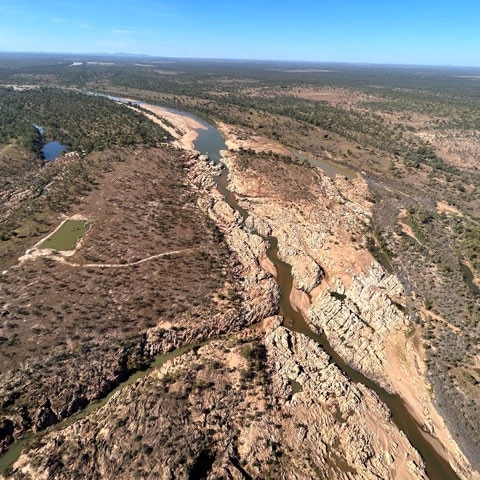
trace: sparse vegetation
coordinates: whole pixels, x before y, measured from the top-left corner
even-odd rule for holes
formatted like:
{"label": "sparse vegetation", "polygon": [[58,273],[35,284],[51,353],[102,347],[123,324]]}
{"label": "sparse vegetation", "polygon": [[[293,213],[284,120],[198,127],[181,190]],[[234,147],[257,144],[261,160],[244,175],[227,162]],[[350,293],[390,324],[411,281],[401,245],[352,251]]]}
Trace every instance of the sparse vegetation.
{"label": "sparse vegetation", "polygon": [[[31,430],[40,430],[69,416],[111,390],[131,372],[144,367],[154,353],[172,349],[188,340],[206,338],[227,328],[235,329],[241,298],[232,269],[234,262],[224,244],[218,242],[218,234],[212,222],[196,208],[196,195],[186,183],[183,165],[186,157],[175,149],[166,147],[157,148],[141,145],[80,154],[14,173],[7,185],[14,202],[8,201],[1,206],[0,223],[4,233],[0,243],[1,305],[9,305],[2,310],[0,366],[2,374],[0,397],[3,419],[13,419],[12,430],[6,429],[0,443],[2,451],[18,436]],[[41,258],[18,264],[18,257],[59,224],[58,212],[68,215],[81,212],[91,222],[81,250],[68,259],[79,266],[64,265],[53,258]],[[81,265],[108,263],[124,265],[155,254],[187,249],[186,253],[156,258],[151,262],[123,268],[88,268]],[[216,293],[225,291],[233,298],[226,309],[218,304]],[[145,333],[159,323],[171,324],[171,328],[155,330],[147,347]],[[232,316],[232,322],[220,327],[211,322],[212,316]],[[86,123],[93,111],[87,111],[77,121]],[[132,128],[128,113],[120,122]],[[102,127],[97,125],[96,134],[102,135]],[[11,159],[3,156],[4,164],[8,166]],[[121,114],[129,108],[117,106]],[[46,397],[51,407],[43,407]]]}
{"label": "sparse vegetation", "polygon": [[[394,69],[371,66],[333,65],[326,71],[294,72],[300,65],[263,63],[181,62],[162,66],[171,76],[125,61],[114,66],[90,64],[72,70],[67,60],[25,57],[8,59],[0,72],[0,83],[11,86],[26,83],[38,87],[20,91],[5,86],[0,101],[0,268],[9,270],[1,279],[2,303],[10,302],[0,334],[3,366],[25,364],[20,378],[33,380],[38,389],[25,396],[14,379],[3,384],[4,409],[29,408],[50,385],[55,365],[74,362],[84,366],[87,352],[108,356],[112,371],[110,385],[120,378],[126,361],[131,366],[144,356],[142,335],[160,322],[172,325],[156,332],[159,345],[178,345],[188,336],[208,336],[213,298],[228,300],[234,313],[240,309],[241,296],[228,266],[234,262],[213,226],[195,209],[196,195],[184,184],[180,155],[172,149],[155,150],[169,135],[139,114],[99,96],[87,96],[74,89],[122,95],[197,113],[209,120],[241,127],[246,140],[255,135],[319,159],[331,159],[364,173],[375,200],[375,217],[371,227],[372,250],[386,253],[388,262],[404,283],[409,298],[406,309],[422,335],[436,400],[471,458],[480,462],[477,451],[468,451],[468,446],[478,445],[480,428],[479,373],[475,363],[479,355],[480,309],[478,294],[465,283],[463,265],[471,270],[474,283],[480,276],[480,176],[478,172],[480,113],[478,82],[469,77],[470,71],[442,69]],[[82,269],[73,271],[48,258],[13,271],[12,266],[20,254],[58,224],[57,214],[96,207],[104,210],[104,230],[93,227],[88,234],[91,243],[74,257],[79,263],[129,263],[158,250],[199,246],[187,255],[157,260],[153,270],[140,266],[122,270]],[[269,152],[259,153],[245,148],[239,152],[239,165],[274,184],[280,175],[290,175],[291,183],[284,195],[293,202],[307,199],[308,193],[294,173],[306,165],[298,156]],[[47,140],[59,140],[79,154],[42,167],[40,156],[41,139],[33,123],[44,126]],[[188,453],[188,459],[176,453],[170,441],[172,462],[181,469],[209,462],[212,443],[199,439],[198,451]],[[261,352],[245,349],[244,389],[262,372]],[[209,379],[199,378],[189,391],[171,392],[186,399],[195,391],[207,388]],[[398,223],[398,213],[405,209],[415,238],[404,233]],[[135,449],[124,454],[130,460],[150,449],[141,439]],[[105,354],[99,337],[109,339],[112,350]],[[100,205],[95,195],[100,191],[109,193]],[[39,274],[49,276],[49,282],[38,282]],[[275,172],[270,171],[272,158],[278,162]],[[46,358],[43,374],[36,366]]]}

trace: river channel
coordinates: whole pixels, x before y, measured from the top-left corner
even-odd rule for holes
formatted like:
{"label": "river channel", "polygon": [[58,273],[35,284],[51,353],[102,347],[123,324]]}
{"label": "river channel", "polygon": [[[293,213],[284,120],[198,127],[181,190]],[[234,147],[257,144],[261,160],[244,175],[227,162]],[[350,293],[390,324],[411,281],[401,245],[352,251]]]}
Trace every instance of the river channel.
{"label": "river channel", "polygon": [[[146,375],[156,368],[160,367],[170,360],[206,343],[208,342],[186,345],[166,354],[160,355],[154,358],[147,369],[137,371],[132,374],[123,382],[119,384],[106,396],[98,400],[93,402],[67,419],[51,427],[48,431],[59,431],[76,422],[92,414],[106,404],[112,396]],[[33,440],[45,434],[45,432],[40,432],[26,437],[14,443],[3,456],[0,457],[0,475],[18,459],[24,448],[28,446]]]}
{"label": "river channel", "polygon": [[[403,431],[411,443],[420,453],[425,462],[428,476],[432,480],[459,480],[459,478],[445,459],[439,455],[431,443],[433,439],[420,426],[411,415],[400,397],[389,393],[359,372],[347,365],[343,360],[333,349],[324,335],[317,335],[309,327],[302,314],[293,308],[289,300],[293,282],[290,266],[278,258],[277,238],[273,237],[266,239],[269,243],[267,255],[276,268],[276,278],[281,294],[281,298],[279,307],[280,313],[284,318],[284,326],[291,330],[305,335],[319,343],[329,355],[332,361],[351,381],[362,384],[374,391],[388,407],[391,412],[393,420],[399,429]],[[207,153],[211,159],[217,162],[221,160],[221,151],[227,149],[222,137],[217,129],[198,117],[182,112],[177,112],[191,116],[201,123],[205,128],[198,130],[198,137],[195,143],[195,148],[202,153]],[[105,404],[114,393],[129,385],[149,371],[137,372],[119,386],[106,397],[98,402],[93,403],[84,410],[73,417],[52,428],[59,429],[91,413]],[[217,188],[232,208],[239,212],[244,220],[248,217],[248,212],[240,206],[235,196],[228,188],[228,170],[226,169],[217,179]],[[0,474],[17,459],[28,440],[26,439],[14,444],[5,455],[0,458]],[[189,346],[174,351],[156,358],[151,368],[158,367],[171,358],[183,354],[194,346]],[[335,169],[328,171],[330,175],[340,174],[345,176],[346,170],[342,165],[336,173]],[[322,168],[318,163],[314,165]]]}
{"label": "river channel", "polygon": [[[290,295],[293,283],[290,265],[282,261],[278,256],[278,241],[274,236],[267,239],[269,246],[266,254],[276,268],[276,281],[280,290],[280,313],[284,318],[283,325],[290,330],[303,334],[320,344],[335,365],[354,383],[359,383],[374,391],[389,408],[393,420],[399,429],[404,432],[410,442],[420,453],[426,465],[426,470],[430,480],[459,480],[458,476],[447,461],[437,452],[432,444],[434,440],[418,423],[411,415],[402,399],[397,395],[393,395],[362,374],[345,363],[343,359],[334,351],[325,335],[317,335],[311,330],[302,314],[294,308],[290,302]],[[240,206],[234,193],[228,189],[228,168],[217,179],[217,187],[228,203],[234,210],[238,211],[244,220],[248,217],[248,212]],[[227,149],[219,132],[215,133],[210,130],[207,137],[213,139],[215,145],[207,143],[203,137],[201,144],[197,141],[194,147],[202,153],[208,153],[211,159],[216,161],[222,155],[217,149],[219,144],[222,151]],[[329,162],[327,175],[333,177],[338,174],[353,178],[353,172],[342,166],[337,170]],[[314,166],[323,167],[317,162],[310,162]],[[204,130],[199,130],[199,140]]]}

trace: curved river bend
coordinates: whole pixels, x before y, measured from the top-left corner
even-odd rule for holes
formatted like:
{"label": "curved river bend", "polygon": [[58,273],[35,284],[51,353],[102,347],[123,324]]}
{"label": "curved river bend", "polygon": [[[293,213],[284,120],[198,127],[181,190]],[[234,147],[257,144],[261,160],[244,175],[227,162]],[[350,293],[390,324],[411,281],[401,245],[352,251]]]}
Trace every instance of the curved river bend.
{"label": "curved river bend", "polygon": [[[293,283],[290,266],[278,258],[277,238],[270,236],[267,255],[274,265],[277,273],[276,278],[281,294],[281,298],[279,307],[280,313],[284,318],[284,326],[294,331],[306,335],[319,343],[330,356],[332,361],[351,381],[362,384],[374,391],[390,409],[394,421],[398,428],[403,431],[411,443],[420,453],[425,461],[427,473],[431,480],[460,480],[447,461],[438,454],[430,442],[431,438],[420,426],[411,415],[400,397],[390,394],[362,374],[346,364],[330,345],[325,335],[318,335],[312,332],[301,313],[295,310],[292,306],[289,299]],[[227,148],[221,135],[216,128],[197,116],[172,110],[183,115],[190,116],[203,125],[204,129],[199,129],[195,147],[200,153],[208,154],[210,158],[216,162],[221,161],[222,157],[221,151]],[[105,398],[92,404],[71,418],[53,428],[60,429],[77,420],[84,417],[104,405],[113,394],[129,385],[150,371],[150,370],[135,373],[126,381],[121,384]],[[231,207],[240,213],[244,220],[248,217],[248,212],[241,208],[237,201],[235,196],[228,188],[228,170],[226,169],[217,179],[217,188]],[[21,453],[24,446],[28,444],[28,438],[13,444],[7,453],[0,458],[0,473],[4,472],[6,468],[14,463]],[[180,355],[194,346],[187,346],[156,358],[151,367],[159,366],[172,357]],[[349,172],[343,166],[336,169],[334,163],[326,162],[329,177],[338,173],[345,176]],[[322,161],[317,160],[310,162],[315,166],[322,168]],[[116,101],[122,101],[121,99],[110,97]]]}

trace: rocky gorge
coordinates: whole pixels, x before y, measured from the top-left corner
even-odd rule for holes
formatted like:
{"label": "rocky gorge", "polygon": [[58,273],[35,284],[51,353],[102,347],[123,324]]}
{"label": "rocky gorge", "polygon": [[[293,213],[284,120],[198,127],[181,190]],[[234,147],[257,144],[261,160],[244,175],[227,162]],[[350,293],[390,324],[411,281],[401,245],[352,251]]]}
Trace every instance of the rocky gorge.
{"label": "rocky gorge", "polygon": [[[303,313],[311,329],[318,333],[324,333],[333,348],[345,362],[375,381],[388,391],[399,395],[422,428],[432,436],[429,440],[466,478],[478,478],[478,473],[470,465],[460,450],[435,407],[431,391],[425,375],[426,371],[419,334],[405,312],[405,294],[398,278],[390,274],[376,261],[368,250],[368,241],[373,203],[366,184],[360,176],[350,181],[341,176],[331,179],[320,170],[310,169],[307,173],[295,165],[281,166],[276,175],[267,174],[269,161],[264,155],[253,158],[246,169],[244,159],[235,154],[227,154],[225,161],[229,167],[232,190],[236,192],[243,208],[264,220],[277,240],[279,256],[291,266],[294,283],[290,297],[292,304]],[[295,171],[303,173],[303,181],[299,183]]]}
{"label": "rocky gorge", "polygon": [[391,413],[375,392],[345,375],[320,345],[310,337],[287,327],[279,313],[280,291],[274,278],[278,273],[268,253],[270,236],[276,237],[279,258],[291,266],[293,285],[289,300],[293,308],[302,313],[312,331],[324,335],[345,362],[389,391],[401,397],[436,449],[452,465],[460,478],[480,478],[469,466],[434,407],[425,377],[418,335],[402,307],[405,295],[398,279],[387,273],[368,251],[372,201],[362,177],[349,181],[342,177],[328,178],[321,170],[278,161],[269,156],[225,152],[223,160],[228,168],[228,185],[246,218],[226,199],[217,181],[224,167],[196,154],[184,157],[184,165],[200,211],[212,220],[229,249],[242,306],[227,316],[202,314],[179,333],[172,322],[159,322],[147,331],[143,347],[149,356],[187,344],[201,337],[201,331],[208,322],[212,331],[207,340],[116,393],[104,406],[85,418],[38,438],[20,457],[4,477],[32,479],[107,478],[233,478],[429,479],[423,459],[392,419]]}

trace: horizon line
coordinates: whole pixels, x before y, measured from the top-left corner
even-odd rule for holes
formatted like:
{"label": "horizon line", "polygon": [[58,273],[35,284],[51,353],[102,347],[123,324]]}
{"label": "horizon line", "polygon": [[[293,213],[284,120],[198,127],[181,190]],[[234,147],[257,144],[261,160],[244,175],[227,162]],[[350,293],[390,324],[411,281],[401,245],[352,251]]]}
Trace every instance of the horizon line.
{"label": "horizon line", "polygon": [[170,56],[139,53],[119,52],[110,53],[108,52],[64,52],[42,51],[20,51],[0,50],[0,54],[23,55],[38,55],[77,56],[81,55],[88,56],[129,57],[137,57],[159,59],[157,58],[189,61],[189,60],[229,62],[276,63],[332,64],[345,65],[399,67],[461,68],[467,68],[480,69],[480,65],[466,65],[423,63],[406,63],[384,62],[351,61],[329,60],[310,60],[265,58],[261,59],[249,58],[207,57]]}

